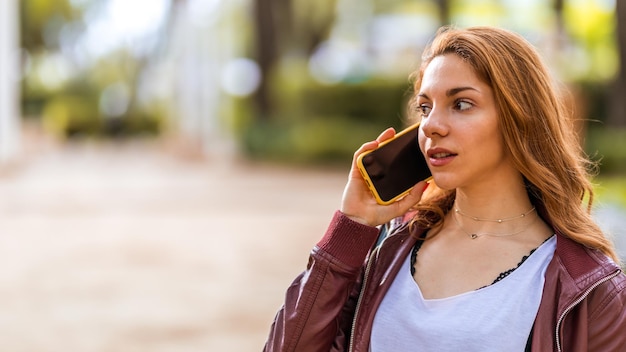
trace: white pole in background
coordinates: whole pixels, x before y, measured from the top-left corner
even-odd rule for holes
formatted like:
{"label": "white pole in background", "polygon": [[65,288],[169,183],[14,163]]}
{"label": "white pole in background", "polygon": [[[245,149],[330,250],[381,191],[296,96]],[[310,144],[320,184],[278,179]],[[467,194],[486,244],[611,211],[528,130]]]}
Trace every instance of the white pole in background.
{"label": "white pole in background", "polygon": [[0,164],[4,164],[8,162],[16,156],[19,146],[20,127],[19,90],[18,79],[19,75],[18,54],[18,40],[19,36],[18,31],[18,0],[2,0],[0,3]]}

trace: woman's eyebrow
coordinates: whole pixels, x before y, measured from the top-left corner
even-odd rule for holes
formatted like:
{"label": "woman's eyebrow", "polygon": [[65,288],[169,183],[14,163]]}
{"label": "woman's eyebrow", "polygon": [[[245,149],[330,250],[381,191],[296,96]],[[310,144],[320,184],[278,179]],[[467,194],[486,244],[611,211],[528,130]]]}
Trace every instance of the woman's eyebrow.
{"label": "woman's eyebrow", "polygon": [[461,92],[468,90],[472,90],[477,92],[480,93],[480,91],[472,87],[466,86],[468,87],[459,87],[450,89],[446,92],[446,96],[449,97],[453,96]]}
{"label": "woman's eyebrow", "polygon": [[[447,97],[451,97],[464,91],[468,90],[472,90],[479,93],[481,92],[477,89],[469,86],[466,86],[462,87],[452,88],[446,91],[446,95]],[[424,99],[430,100],[429,96],[425,93],[421,93],[417,94],[417,97],[426,98]]]}

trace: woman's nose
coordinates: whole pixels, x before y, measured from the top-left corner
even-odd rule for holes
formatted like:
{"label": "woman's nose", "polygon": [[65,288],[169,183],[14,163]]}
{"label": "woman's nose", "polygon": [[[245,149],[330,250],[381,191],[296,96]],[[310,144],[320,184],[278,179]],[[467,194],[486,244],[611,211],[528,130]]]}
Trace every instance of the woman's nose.
{"label": "woman's nose", "polygon": [[435,107],[433,107],[428,116],[422,118],[421,127],[424,133],[427,137],[431,138],[435,136],[443,136],[447,135],[449,130],[445,113],[442,109],[438,109]]}

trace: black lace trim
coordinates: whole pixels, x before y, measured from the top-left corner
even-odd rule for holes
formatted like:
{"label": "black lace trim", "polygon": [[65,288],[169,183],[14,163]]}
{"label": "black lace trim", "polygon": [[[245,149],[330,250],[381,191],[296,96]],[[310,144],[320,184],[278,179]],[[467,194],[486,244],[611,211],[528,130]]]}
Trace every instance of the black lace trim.
{"label": "black lace trim", "polygon": [[[521,261],[518,263],[516,267],[510,269],[503,272],[499,274],[495,280],[489,285],[484,286],[478,289],[485,288],[498,282],[502,280],[508,276],[523,264],[539,247],[538,247],[531,250],[529,254],[522,257]],[[423,240],[418,240],[413,248],[411,252],[410,263],[410,267],[411,275],[414,276],[415,274],[415,265],[417,254],[423,243]],[[548,237],[542,244],[549,239]]]}
{"label": "black lace trim", "polygon": [[415,275],[415,264],[418,250],[421,248],[423,241],[422,239],[418,239],[411,252],[410,263],[410,268],[412,277],[413,276]]}
{"label": "black lace trim", "polygon": [[[498,277],[490,284],[492,285],[504,279],[505,278],[518,268],[536,251],[538,247],[531,250],[529,254],[522,257],[521,261],[519,262],[515,268],[512,268],[499,274]],[[483,286],[485,287],[489,286],[488,284],[487,286]]]}

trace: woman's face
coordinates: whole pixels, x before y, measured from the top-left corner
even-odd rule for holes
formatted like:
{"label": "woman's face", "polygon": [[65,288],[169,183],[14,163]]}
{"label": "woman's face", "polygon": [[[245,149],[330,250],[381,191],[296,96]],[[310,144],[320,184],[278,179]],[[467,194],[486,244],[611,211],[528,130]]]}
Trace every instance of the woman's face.
{"label": "woman's face", "polygon": [[517,173],[508,160],[498,122],[498,117],[492,89],[477,77],[470,65],[453,53],[435,57],[425,69],[420,90],[417,95],[419,111],[422,117],[419,133],[419,145],[427,160],[435,182],[442,189],[452,189],[476,186],[482,184],[488,186],[502,178],[511,176]]}

